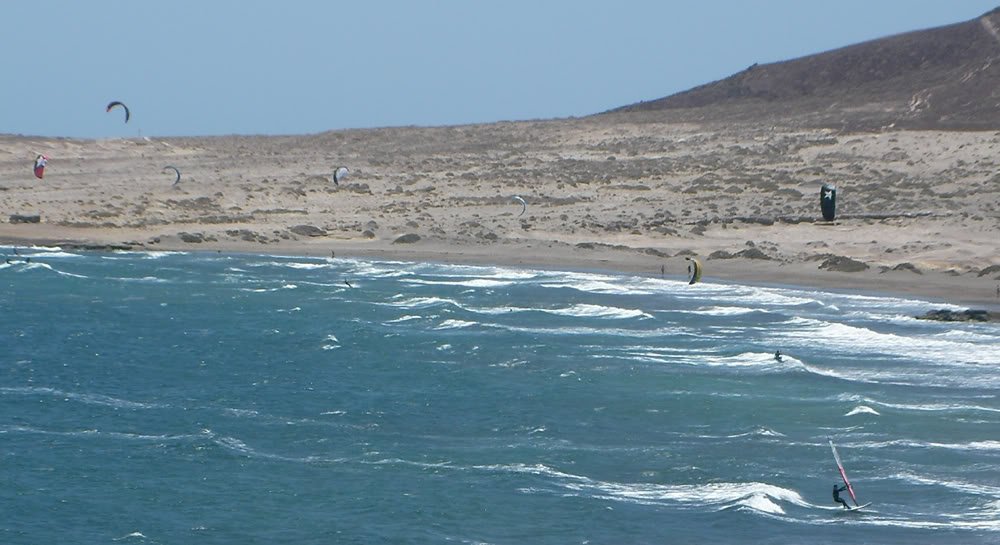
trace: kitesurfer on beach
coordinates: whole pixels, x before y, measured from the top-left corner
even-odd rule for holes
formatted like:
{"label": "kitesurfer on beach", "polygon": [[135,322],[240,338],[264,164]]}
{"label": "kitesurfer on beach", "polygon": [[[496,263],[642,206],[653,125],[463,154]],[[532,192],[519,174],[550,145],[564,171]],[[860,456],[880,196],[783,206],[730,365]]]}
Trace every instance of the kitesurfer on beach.
{"label": "kitesurfer on beach", "polygon": [[840,497],[840,493],[848,489],[846,485],[838,487],[838,485],[834,483],[833,488],[833,498],[836,503],[841,503],[844,509],[850,509],[850,508],[846,501]]}

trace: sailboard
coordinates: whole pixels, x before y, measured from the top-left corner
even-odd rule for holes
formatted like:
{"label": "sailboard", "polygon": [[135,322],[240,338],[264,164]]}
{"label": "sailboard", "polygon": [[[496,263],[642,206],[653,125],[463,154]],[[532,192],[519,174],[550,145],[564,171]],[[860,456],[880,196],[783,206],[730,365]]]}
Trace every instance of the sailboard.
{"label": "sailboard", "polygon": [[[859,505],[853,488],[847,476],[840,457],[832,439],[828,439],[832,452],[841,476],[855,505],[854,509],[859,509],[864,506]],[[870,505],[870,504],[865,504],[865,506]]]}

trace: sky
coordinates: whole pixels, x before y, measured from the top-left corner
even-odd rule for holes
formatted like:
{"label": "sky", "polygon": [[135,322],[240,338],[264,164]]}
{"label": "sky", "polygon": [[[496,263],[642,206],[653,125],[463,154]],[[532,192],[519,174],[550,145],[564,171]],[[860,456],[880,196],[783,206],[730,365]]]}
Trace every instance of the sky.
{"label": "sky", "polygon": [[[835,0],[494,0],[274,0],[11,0],[0,3],[0,133],[89,138],[242,134],[306,134],[340,129],[411,125],[428,126],[584,116],[644,100],[656,99],[728,76],[753,64],[787,60],[893,34],[970,20],[1000,6],[1000,0]],[[133,116],[127,125],[121,110],[105,113],[105,105],[114,99],[127,103]]]}

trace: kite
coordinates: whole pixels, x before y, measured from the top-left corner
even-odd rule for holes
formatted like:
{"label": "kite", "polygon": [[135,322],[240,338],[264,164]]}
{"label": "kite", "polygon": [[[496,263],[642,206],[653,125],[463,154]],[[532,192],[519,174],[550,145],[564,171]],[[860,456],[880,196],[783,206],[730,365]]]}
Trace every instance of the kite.
{"label": "kite", "polygon": [[34,174],[37,178],[42,179],[44,175],[44,170],[47,163],[48,157],[44,155],[37,155],[34,165]]}
{"label": "kite", "polygon": [[181,179],[181,175],[180,171],[176,167],[168,165],[163,168],[163,172],[166,172],[168,170],[172,170],[176,173],[176,178],[172,185],[176,185]]}
{"label": "kite", "polygon": [[685,260],[689,261],[688,268],[689,285],[697,283],[701,279],[702,273],[702,266],[700,262],[695,258],[689,257],[685,257]]}
{"label": "kite", "polygon": [[344,179],[348,176],[350,172],[347,167],[342,166],[337,168],[336,168],[333,174],[333,180],[335,185],[339,185],[339,182]]}
{"label": "kite", "polygon": [[114,107],[119,106],[123,108],[125,113],[125,122],[127,123],[130,118],[130,112],[127,106],[123,103],[119,101],[113,101],[108,104],[106,108],[106,112],[110,112]]}
{"label": "kite", "polygon": [[519,217],[525,213],[526,209],[526,201],[521,197],[516,195],[512,197],[512,200],[519,202],[522,206],[522,210],[518,216]]}

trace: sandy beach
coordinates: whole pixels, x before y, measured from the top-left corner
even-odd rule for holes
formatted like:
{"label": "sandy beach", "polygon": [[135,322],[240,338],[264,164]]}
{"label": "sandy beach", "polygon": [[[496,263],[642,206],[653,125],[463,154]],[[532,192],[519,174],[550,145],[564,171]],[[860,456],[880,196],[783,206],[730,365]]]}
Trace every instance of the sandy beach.
{"label": "sandy beach", "polygon": [[[304,136],[137,137],[92,140],[0,135],[0,244],[161,250],[226,251],[605,270],[681,278],[686,274],[685,256],[698,256],[705,266],[704,280],[793,285],[910,296],[976,308],[1000,308],[1000,182],[996,179],[998,132],[888,130],[863,132],[686,122],[622,113],[575,119],[427,128],[410,127],[336,131]],[[821,184],[837,186],[837,221],[823,222],[818,202]],[[43,180],[35,179],[30,166],[38,153],[50,157]],[[338,186],[332,182],[333,170],[342,164],[352,171]],[[12,223],[19,218],[38,215],[39,223]]]}

